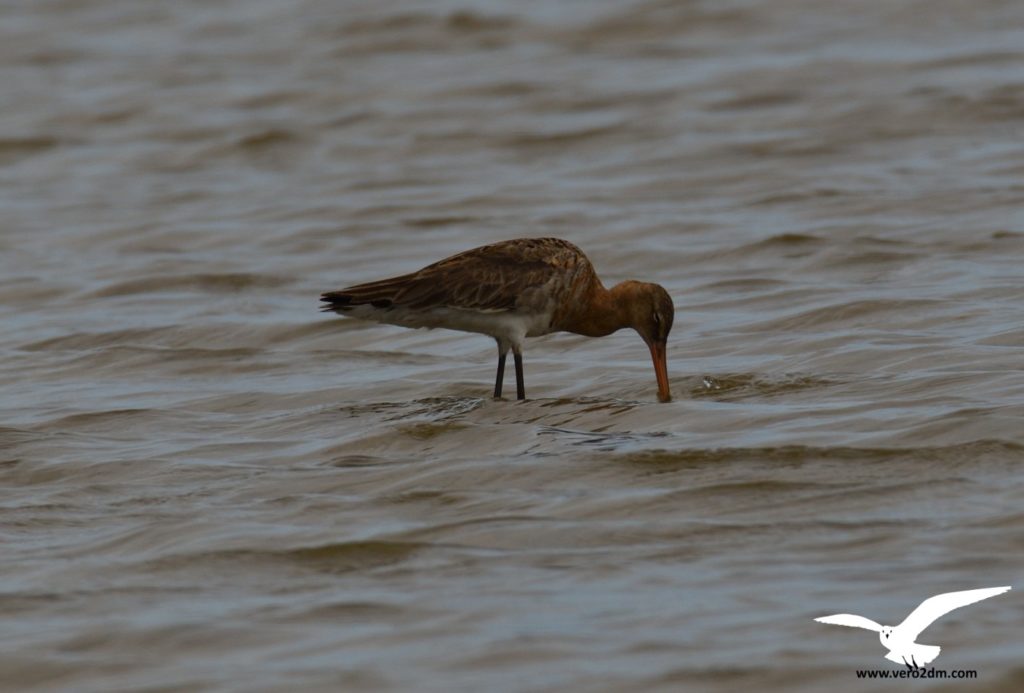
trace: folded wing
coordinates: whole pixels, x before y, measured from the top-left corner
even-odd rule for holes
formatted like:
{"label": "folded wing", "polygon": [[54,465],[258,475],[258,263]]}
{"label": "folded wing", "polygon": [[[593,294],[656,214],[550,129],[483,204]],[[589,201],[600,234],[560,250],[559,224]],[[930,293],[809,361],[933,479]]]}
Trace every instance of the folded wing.
{"label": "folded wing", "polygon": [[531,298],[531,294],[552,282],[567,284],[579,264],[589,264],[577,247],[558,239],[519,239],[469,250],[433,264],[411,274],[349,287],[323,294],[321,300],[329,304],[323,309],[344,311],[347,307],[369,304],[384,309],[394,306],[422,309],[434,307],[447,307],[492,312],[512,310],[523,307],[522,302]]}

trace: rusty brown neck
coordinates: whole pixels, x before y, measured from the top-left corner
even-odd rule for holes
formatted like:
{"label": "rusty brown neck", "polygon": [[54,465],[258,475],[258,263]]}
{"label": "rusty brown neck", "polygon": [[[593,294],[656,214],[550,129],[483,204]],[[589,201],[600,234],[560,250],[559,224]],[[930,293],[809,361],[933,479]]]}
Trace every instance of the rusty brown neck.
{"label": "rusty brown neck", "polygon": [[610,290],[606,289],[598,280],[590,283],[586,290],[573,304],[571,309],[556,322],[557,329],[591,337],[600,337],[605,336],[625,327],[631,327],[630,308],[633,292],[629,282],[617,285]]}

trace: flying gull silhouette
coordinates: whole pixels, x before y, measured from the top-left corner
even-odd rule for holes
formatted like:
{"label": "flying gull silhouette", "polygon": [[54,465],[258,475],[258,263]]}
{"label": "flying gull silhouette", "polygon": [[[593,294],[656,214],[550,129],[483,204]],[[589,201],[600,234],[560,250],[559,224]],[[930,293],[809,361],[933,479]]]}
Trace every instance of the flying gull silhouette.
{"label": "flying gull silhouette", "polygon": [[837,614],[813,619],[818,622],[866,629],[880,633],[879,638],[882,645],[889,650],[886,659],[915,669],[922,668],[934,660],[940,653],[940,646],[923,645],[915,642],[920,633],[940,617],[954,610],[1011,590],[1011,586],[1003,586],[946,593],[934,596],[925,600],[896,627],[884,626],[862,616],[850,614]]}

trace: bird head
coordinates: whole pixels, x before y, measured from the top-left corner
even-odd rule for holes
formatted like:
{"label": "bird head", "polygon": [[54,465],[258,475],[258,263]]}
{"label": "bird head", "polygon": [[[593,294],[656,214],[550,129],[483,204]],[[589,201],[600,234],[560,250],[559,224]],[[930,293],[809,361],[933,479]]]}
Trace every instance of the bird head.
{"label": "bird head", "polygon": [[672,328],[674,317],[674,304],[668,292],[658,284],[639,282],[625,282],[631,300],[627,302],[629,314],[629,325],[639,333],[650,350],[658,385],[658,399],[662,402],[671,401],[671,396],[667,371],[667,338]]}

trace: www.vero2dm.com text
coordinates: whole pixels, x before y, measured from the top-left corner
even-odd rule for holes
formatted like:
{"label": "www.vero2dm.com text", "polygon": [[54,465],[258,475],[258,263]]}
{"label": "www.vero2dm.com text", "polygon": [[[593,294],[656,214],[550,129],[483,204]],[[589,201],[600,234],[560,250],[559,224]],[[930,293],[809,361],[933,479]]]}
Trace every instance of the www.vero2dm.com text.
{"label": "www.vero2dm.com text", "polygon": [[922,669],[880,670],[856,670],[856,678],[869,679],[978,679],[978,674],[976,670],[956,670]]}

